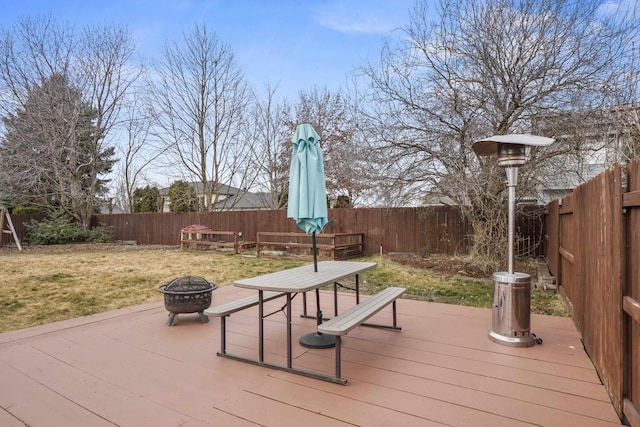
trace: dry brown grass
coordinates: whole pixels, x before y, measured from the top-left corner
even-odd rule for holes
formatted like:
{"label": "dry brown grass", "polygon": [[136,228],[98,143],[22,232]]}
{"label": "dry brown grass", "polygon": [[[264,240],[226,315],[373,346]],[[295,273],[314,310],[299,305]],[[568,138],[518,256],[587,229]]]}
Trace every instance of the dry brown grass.
{"label": "dry brown grass", "polygon": [[[249,255],[235,255],[218,251],[181,251],[178,247],[105,244],[26,247],[23,252],[13,248],[0,248],[0,262],[2,269],[0,280],[0,332],[18,329],[164,299],[156,288],[178,277],[189,275],[200,276],[221,286],[229,286],[235,280],[306,264],[310,260],[264,259]],[[385,256],[359,259],[378,263],[377,268],[363,274],[362,293],[372,293],[390,285],[407,287],[407,297],[431,301],[490,308],[492,299],[493,285],[488,279],[473,279],[459,275],[445,274],[420,265],[404,265]],[[532,312],[565,316],[569,313],[559,297],[541,292],[532,292]],[[440,268],[449,261],[454,266],[454,260],[439,259]],[[343,281],[343,285],[353,287],[352,281]]]}
{"label": "dry brown grass", "polygon": [[0,325],[0,332],[28,327],[143,303],[162,300],[163,296],[156,288],[180,276],[191,275],[200,276],[221,286],[226,286],[238,279],[298,265],[302,262],[249,258],[211,251],[185,252],[176,247],[117,245],[61,245],[41,247],[27,247],[22,251],[12,248],[0,248],[0,261],[2,265],[2,275],[0,279],[0,309],[3,321]]}

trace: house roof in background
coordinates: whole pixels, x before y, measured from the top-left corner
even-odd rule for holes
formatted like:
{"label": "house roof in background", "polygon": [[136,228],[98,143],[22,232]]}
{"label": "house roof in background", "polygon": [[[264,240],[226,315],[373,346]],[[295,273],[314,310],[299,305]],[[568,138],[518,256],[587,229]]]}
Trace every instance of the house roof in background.
{"label": "house roof in background", "polygon": [[[221,195],[229,196],[233,196],[238,194],[242,192],[242,190],[238,188],[224,184],[220,184],[220,189],[219,191]],[[202,193],[204,188],[202,182],[196,181],[186,182],[198,193]],[[165,197],[168,193],[170,187],[164,187],[159,189],[161,195]]]}
{"label": "house roof in background", "polygon": [[237,195],[218,201],[215,205],[216,210],[234,209],[235,210],[252,210],[269,208],[265,202],[266,200],[264,193],[257,193],[245,192],[245,193]]}

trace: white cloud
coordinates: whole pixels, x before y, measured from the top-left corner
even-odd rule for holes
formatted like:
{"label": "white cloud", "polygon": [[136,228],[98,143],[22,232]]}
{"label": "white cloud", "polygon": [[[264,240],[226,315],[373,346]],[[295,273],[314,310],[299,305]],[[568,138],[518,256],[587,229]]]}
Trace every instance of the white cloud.
{"label": "white cloud", "polygon": [[388,33],[407,23],[408,10],[414,1],[365,0],[329,0],[316,7],[313,12],[314,20],[323,26],[339,32],[372,34],[381,33]]}
{"label": "white cloud", "polygon": [[620,16],[637,15],[640,4],[639,0],[609,0],[603,2],[599,9],[600,13],[606,16],[613,16],[618,15]]}

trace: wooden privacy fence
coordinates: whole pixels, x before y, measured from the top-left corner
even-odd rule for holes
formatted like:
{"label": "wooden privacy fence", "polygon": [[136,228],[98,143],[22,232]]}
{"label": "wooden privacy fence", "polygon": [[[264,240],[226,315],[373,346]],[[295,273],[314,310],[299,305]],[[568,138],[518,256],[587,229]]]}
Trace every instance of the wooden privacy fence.
{"label": "wooden privacy fence", "polygon": [[[473,243],[473,229],[457,207],[440,207],[329,209],[329,223],[322,231],[327,234],[360,233],[364,235],[363,248],[364,255],[398,252],[422,254],[434,253],[451,254],[464,254],[469,252]],[[134,241],[139,244],[180,245],[180,230],[188,225],[201,224],[215,231],[228,231],[242,234],[245,241],[257,241],[257,232],[277,232],[302,233],[293,220],[286,217],[286,210],[256,210],[252,211],[225,211],[205,213],[163,213],[103,214],[92,216],[92,226],[103,225],[112,226],[117,240]],[[520,254],[543,256],[544,252],[540,243],[544,235],[544,219],[542,214],[517,218],[518,240],[529,247],[518,247]],[[41,220],[44,216],[12,215],[17,234],[23,239],[25,235],[24,223],[33,218]]]}
{"label": "wooden privacy fence", "polygon": [[627,191],[623,191],[622,167],[618,165],[575,189],[573,193],[549,205],[547,223],[548,266],[561,292],[568,302],[574,322],[581,335],[586,350],[591,358],[620,417],[635,427],[640,427],[640,306],[640,183],[640,160],[636,160],[627,167]]}
{"label": "wooden privacy fence", "polygon": [[[364,233],[363,251],[365,255],[379,254],[382,246],[383,252],[440,253],[467,253],[471,246],[473,233],[469,222],[465,220],[458,209],[445,207],[433,208],[397,208],[329,209],[329,222],[321,234]],[[117,240],[133,240],[141,244],[178,245],[179,229],[192,224],[202,224],[213,230],[241,232],[245,240],[257,241],[257,232],[302,233],[293,219],[286,217],[286,210],[255,210],[251,211],[227,211],[204,213],[148,213],[105,215],[94,215],[95,225],[102,224],[113,226]]]}

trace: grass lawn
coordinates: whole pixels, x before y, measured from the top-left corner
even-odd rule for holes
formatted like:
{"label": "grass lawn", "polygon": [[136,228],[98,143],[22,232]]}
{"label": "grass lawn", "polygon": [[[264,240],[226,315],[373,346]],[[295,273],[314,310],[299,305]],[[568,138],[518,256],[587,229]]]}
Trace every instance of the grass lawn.
{"label": "grass lawn", "polygon": [[[263,259],[247,254],[235,255],[218,251],[182,251],[177,247],[104,244],[90,245],[79,244],[41,247],[25,247],[23,251],[12,248],[0,248],[0,261],[2,268],[0,279],[0,311],[2,319],[0,332],[4,332],[164,299],[157,287],[181,276],[190,275],[200,276],[221,286],[229,286],[235,280],[306,264],[309,260]],[[492,303],[493,283],[487,279],[472,279],[454,275],[444,275],[430,269],[402,265],[385,256],[353,259],[357,261],[372,261],[378,263],[378,267],[362,275],[361,288],[363,293],[372,293],[387,286],[407,287],[407,297],[430,301],[490,308]],[[569,314],[559,296],[539,291],[532,291],[532,312],[564,316]],[[353,285],[345,281],[343,286]]]}

